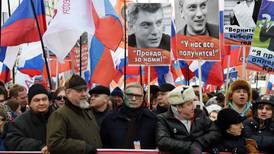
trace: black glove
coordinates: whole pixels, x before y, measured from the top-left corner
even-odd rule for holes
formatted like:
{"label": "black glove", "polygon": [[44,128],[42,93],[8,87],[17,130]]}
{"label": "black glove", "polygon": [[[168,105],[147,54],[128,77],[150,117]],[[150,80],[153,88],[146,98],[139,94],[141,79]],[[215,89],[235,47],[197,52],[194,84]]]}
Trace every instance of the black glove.
{"label": "black glove", "polygon": [[97,149],[93,146],[89,144],[86,144],[86,147],[85,154],[96,154],[97,153]]}
{"label": "black glove", "polygon": [[196,142],[193,142],[190,146],[189,154],[202,154],[202,145],[201,147],[200,143]]}
{"label": "black glove", "polygon": [[218,148],[214,148],[210,150],[209,153],[210,154],[219,154],[220,153]]}

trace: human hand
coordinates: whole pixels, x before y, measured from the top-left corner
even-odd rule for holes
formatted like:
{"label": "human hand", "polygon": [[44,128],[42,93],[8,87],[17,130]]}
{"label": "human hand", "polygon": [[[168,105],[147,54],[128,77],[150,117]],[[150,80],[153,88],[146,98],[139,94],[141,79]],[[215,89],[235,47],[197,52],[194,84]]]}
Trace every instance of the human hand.
{"label": "human hand", "polygon": [[50,151],[49,153],[48,148],[49,147],[45,146],[41,149],[42,154],[50,154]]}

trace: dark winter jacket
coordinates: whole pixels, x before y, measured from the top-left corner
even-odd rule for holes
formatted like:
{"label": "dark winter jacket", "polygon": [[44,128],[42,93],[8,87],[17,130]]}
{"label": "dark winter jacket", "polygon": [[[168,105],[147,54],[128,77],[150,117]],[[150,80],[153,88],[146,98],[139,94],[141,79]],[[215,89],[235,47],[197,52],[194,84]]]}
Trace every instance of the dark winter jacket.
{"label": "dark winter jacket", "polygon": [[156,120],[156,116],[152,112],[145,108],[131,109],[123,105],[118,112],[110,113],[104,120],[101,126],[101,131],[100,133],[104,148],[133,148],[133,141],[139,141],[142,149],[156,149],[155,142],[155,134]]}
{"label": "dark winter jacket", "polygon": [[222,139],[213,151],[224,152],[231,152],[233,154],[246,154],[249,152],[247,151],[245,139],[243,135],[239,136],[234,136],[229,134],[224,131],[222,131]]}
{"label": "dark winter jacket", "polygon": [[265,120],[264,122],[264,126],[263,128],[259,128],[259,119],[255,117],[252,119],[248,119],[244,121],[244,128],[246,137],[249,138],[256,140],[257,146],[258,144],[259,151],[266,153],[273,153],[274,149],[274,122],[270,119]]}
{"label": "dark winter jacket", "polygon": [[156,140],[158,148],[162,151],[178,153],[189,153],[190,147],[194,142],[198,142],[202,147],[203,151],[207,151],[215,143],[217,143],[221,136],[217,128],[204,113],[199,110],[195,113],[195,117],[192,121],[191,128],[189,133],[186,128],[182,122],[175,118],[171,110],[157,116],[158,120],[157,125],[156,136]]}
{"label": "dark winter jacket", "polygon": [[31,110],[28,110],[20,116],[15,119],[13,123],[10,123],[7,131],[7,135],[4,142],[5,145],[8,150],[17,151],[40,151],[46,144],[46,133],[48,118],[52,111],[50,110],[46,113],[36,113]]}
{"label": "dark winter jacket", "polygon": [[51,154],[89,154],[90,152],[102,147],[101,141],[99,133],[99,129],[96,123],[96,121],[91,109],[82,109],[78,107],[73,105],[70,101],[66,100],[65,105],[57,110],[50,116],[48,125],[47,134],[47,140],[48,148]]}

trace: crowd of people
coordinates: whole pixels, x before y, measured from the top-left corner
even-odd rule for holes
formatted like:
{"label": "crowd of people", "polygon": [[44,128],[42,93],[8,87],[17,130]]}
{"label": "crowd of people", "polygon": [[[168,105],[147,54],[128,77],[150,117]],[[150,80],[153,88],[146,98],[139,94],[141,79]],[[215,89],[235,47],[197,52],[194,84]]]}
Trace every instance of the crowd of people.
{"label": "crowd of people", "polygon": [[90,89],[84,79],[77,75],[74,75],[66,81],[64,87],[57,88],[54,92],[50,92],[41,84],[33,84],[29,89],[17,84],[7,90],[4,84],[0,84],[0,133],[0,151],[40,151],[44,154],[58,154],[62,153],[71,154],[95,154],[98,148],[123,149],[158,149],[164,152],[198,154],[205,152],[216,154],[220,152],[229,152],[236,154],[256,153],[261,152],[266,154],[274,151],[274,95],[259,95],[256,90],[252,90],[249,83],[244,80],[237,80],[231,83],[226,93],[203,93],[203,103],[199,102],[199,86],[175,86],[167,83],[160,85],[150,85],[150,98],[148,102],[148,95],[140,83],[128,83],[123,91],[118,86],[111,91],[108,87],[98,85]]}

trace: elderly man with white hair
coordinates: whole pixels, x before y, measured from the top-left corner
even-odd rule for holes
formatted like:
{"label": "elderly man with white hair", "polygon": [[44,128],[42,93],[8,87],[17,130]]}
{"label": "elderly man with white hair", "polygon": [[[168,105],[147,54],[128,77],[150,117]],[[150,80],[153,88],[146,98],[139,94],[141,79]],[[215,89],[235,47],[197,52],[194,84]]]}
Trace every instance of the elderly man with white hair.
{"label": "elderly man with white hair", "polygon": [[200,110],[195,110],[194,104],[195,94],[192,87],[188,88],[178,87],[168,93],[168,100],[171,105],[170,109],[166,112],[158,115],[157,119],[158,118],[156,130],[156,139],[157,145],[161,151],[177,153],[202,154],[202,151],[206,151],[212,147],[214,143],[218,142],[221,136],[216,127],[204,113]]}

